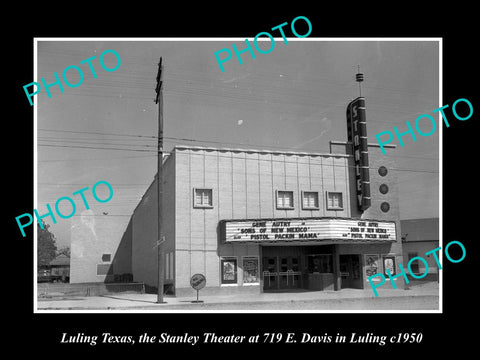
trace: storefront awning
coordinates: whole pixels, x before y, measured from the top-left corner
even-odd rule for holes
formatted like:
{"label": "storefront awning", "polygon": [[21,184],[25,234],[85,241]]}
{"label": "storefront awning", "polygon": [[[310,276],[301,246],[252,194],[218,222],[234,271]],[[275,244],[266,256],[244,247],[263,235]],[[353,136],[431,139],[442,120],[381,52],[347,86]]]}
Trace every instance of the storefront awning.
{"label": "storefront awning", "polygon": [[384,221],[344,218],[279,218],[273,219],[231,220],[222,220],[220,226],[224,243],[260,243],[269,244],[276,243],[280,244],[289,243],[293,244],[312,243],[324,244],[343,243],[355,244],[368,243],[383,243],[396,241],[396,223],[392,221]]}

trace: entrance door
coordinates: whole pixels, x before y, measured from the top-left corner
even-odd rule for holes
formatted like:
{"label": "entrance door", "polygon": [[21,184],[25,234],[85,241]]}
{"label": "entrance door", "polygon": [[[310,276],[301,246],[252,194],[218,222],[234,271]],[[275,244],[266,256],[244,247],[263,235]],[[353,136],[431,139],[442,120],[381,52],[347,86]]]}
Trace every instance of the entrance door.
{"label": "entrance door", "polygon": [[265,290],[274,289],[278,289],[278,277],[277,260],[277,256],[273,257],[263,257],[263,276],[264,288]]}
{"label": "entrance door", "polygon": [[360,255],[339,255],[340,268],[341,284],[341,288],[355,288],[362,289],[363,285],[362,274],[360,260]]}
{"label": "entrance door", "polygon": [[280,289],[291,289],[300,287],[300,277],[301,275],[299,263],[299,257],[289,256],[280,256],[279,259],[279,285]]}

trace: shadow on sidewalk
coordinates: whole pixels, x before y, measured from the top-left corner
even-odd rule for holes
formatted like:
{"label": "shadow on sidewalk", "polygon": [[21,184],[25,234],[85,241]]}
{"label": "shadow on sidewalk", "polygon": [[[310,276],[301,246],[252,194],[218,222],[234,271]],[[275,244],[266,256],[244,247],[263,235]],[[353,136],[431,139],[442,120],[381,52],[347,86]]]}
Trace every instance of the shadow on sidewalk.
{"label": "shadow on sidewalk", "polygon": [[108,295],[100,295],[99,297],[105,298],[109,298],[111,299],[128,301],[135,302],[142,302],[152,304],[157,304],[157,302],[155,301],[144,300],[138,299],[134,299],[119,297]]}

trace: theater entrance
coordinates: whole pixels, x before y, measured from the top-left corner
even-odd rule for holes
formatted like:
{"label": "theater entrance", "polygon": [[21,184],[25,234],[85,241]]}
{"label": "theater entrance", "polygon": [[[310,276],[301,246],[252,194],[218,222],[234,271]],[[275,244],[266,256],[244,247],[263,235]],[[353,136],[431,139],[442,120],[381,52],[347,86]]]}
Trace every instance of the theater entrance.
{"label": "theater entrance", "polygon": [[334,290],[334,272],[333,259],[334,247],[331,245],[319,245],[293,246],[261,246],[262,266],[261,273],[263,291],[305,291]]}
{"label": "theater entrance", "polygon": [[276,290],[297,289],[301,287],[301,283],[300,258],[299,256],[265,256],[263,259],[263,274],[264,290]]}
{"label": "theater entrance", "polygon": [[346,255],[339,255],[340,270],[341,282],[341,288],[351,288],[362,289],[363,287],[362,273],[361,269],[362,269],[360,261],[360,255],[354,254],[350,254]]}

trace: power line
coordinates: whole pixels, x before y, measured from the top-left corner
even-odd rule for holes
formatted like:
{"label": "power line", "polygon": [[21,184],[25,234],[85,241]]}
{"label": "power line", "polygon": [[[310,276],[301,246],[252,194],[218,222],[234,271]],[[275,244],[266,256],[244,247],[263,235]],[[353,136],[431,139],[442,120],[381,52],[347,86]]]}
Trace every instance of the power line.
{"label": "power line", "polygon": [[[45,183],[39,182],[36,184],[41,185],[70,185],[74,186],[81,185],[79,186],[86,185],[92,185],[89,183]],[[148,185],[150,184],[142,183],[123,184],[112,183],[108,183],[111,185],[120,186],[131,186],[144,185]]]}
{"label": "power line", "polygon": [[[124,146],[142,147],[147,148],[156,148],[156,145],[141,144],[123,143],[112,143],[114,144],[102,142],[104,143],[102,143],[85,141],[86,140],[80,140],[78,141],[70,139],[58,140],[45,140],[39,139],[39,141],[43,142],[47,141],[48,142],[59,143],[57,142],[64,143],[78,143],[83,144],[98,144],[108,146],[112,145],[117,146],[117,145]],[[38,145],[42,145],[44,144],[40,144]]]}
{"label": "power line", "polygon": [[48,129],[38,128],[38,130],[43,131],[53,132],[72,133],[96,134],[105,135],[118,136],[135,137],[139,137],[152,138],[157,139],[158,137],[157,136],[149,135],[128,134],[112,133],[98,132],[78,131],[66,130]]}
{"label": "power line", "polygon": [[[100,150],[111,150],[132,151],[157,152],[152,150],[132,149],[113,148],[91,147],[72,146],[54,145],[38,145],[41,146],[62,147],[73,148],[95,149]],[[423,170],[402,168],[390,168],[391,170],[404,171],[439,174],[439,171]],[[242,160],[261,161],[273,162],[290,163],[295,163],[291,161],[287,161],[268,159],[248,159],[244,157],[237,157],[236,159]],[[327,166],[347,168],[355,168],[355,166],[349,166],[330,164],[313,164],[313,166]],[[236,157],[231,156],[207,154],[200,154],[197,156],[208,156],[228,158],[231,159]],[[164,151],[165,154],[172,154],[173,152]],[[335,153],[330,155],[334,158]],[[297,155],[296,153],[291,155]],[[203,150],[202,148],[198,150]],[[305,154],[308,155],[308,153]]]}
{"label": "power line", "polygon": [[82,161],[93,161],[114,160],[135,159],[149,159],[154,158],[157,156],[155,155],[146,155],[144,156],[128,156],[120,157],[98,158],[83,158],[65,159],[61,159],[41,160],[37,160],[37,162],[45,163],[50,162],[61,162]]}
{"label": "power line", "polygon": [[[206,83],[188,78],[183,81],[171,84],[166,81],[166,93],[177,93],[183,95],[215,96],[219,98],[230,99],[236,101],[241,100],[261,102],[258,98],[259,92],[263,98],[270,96],[270,102],[285,104],[284,99],[278,101],[278,97],[287,97],[292,98],[288,103],[294,105],[310,105],[315,106],[329,104],[324,102],[319,102],[319,92],[326,91],[332,96],[332,89],[312,89],[307,87],[297,86],[292,90],[292,86],[287,86],[274,88],[270,85],[266,84],[256,84],[252,91],[251,87],[241,87],[235,88],[224,83],[220,83],[211,81]],[[141,83],[136,83],[130,80],[123,82],[110,79],[106,79],[100,83],[84,84],[82,88],[73,90],[73,94],[89,96],[92,95],[92,91],[99,87],[117,88],[123,92],[127,89],[137,89],[144,90],[149,92],[140,95],[151,96],[149,91],[153,91],[153,85],[146,86]],[[388,104],[402,106],[398,101],[391,103],[384,101],[371,103],[371,106],[384,107],[388,106],[386,110],[390,112],[407,113],[407,111],[395,110]],[[106,95],[104,91],[98,96],[114,97],[118,96]],[[414,92],[403,91],[412,95],[419,96]],[[315,95],[310,95],[315,90]],[[391,89],[394,91],[400,91],[397,89]],[[293,101],[296,97],[299,100]],[[131,86],[135,84],[140,86]],[[344,83],[338,86],[344,86]]]}
{"label": "power line", "polygon": [[40,140],[46,140],[44,141],[53,140],[51,141],[60,140],[70,140],[75,142],[80,141],[122,141],[143,142],[156,142],[155,138],[151,139],[147,138],[148,139],[138,138],[127,139],[121,138],[113,138],[111,139],[103,137],[102,138],[88,137],[79,137],[77,136],[74,138],[55,136],[51,137],[47,136],[38,136],[37,139]]}
{"label": "power line", "polygon": [[[219,144],[221,145],[226,144],[244,146],[255,147],[259,148],[263,147],[274,148],[284,150],[288,150],[299,151],[299,149],[293,148],[289,148],[272,145],[262,145],[245,143],[229,142],[221,141],[205,140],[201,140],[189,138],[179,137],[171,137],[165,136],[164,139],[172,140],[193,142],[202,143],[206,143]],[[48,131],[70,133],[75,133],[96,134],[116,136],[143,138],[152,139],[148,141],[156,140],[157,136],[150,135],[130,134],[107,133],[99,132],[72,131],[66,130],[60,130],[38,129],[44,131]],[[400,157],[421,159],[434,160],[440,160],[437,158],[431,158],[418,156],[400,155],[391,155],[389,156],[398,158]],[[131,144],[130,146],[135,146],[154,147],[153,145]],[[115,139],[104,139],[107,140],[117,140]],[[76,139],[67,139],[70,140],[78,140]],[[91,140],[90,138],[85,140]],[[104,145],[110,145],[109,143]]]}
{"label": "power line", "polygon": [[[225,144],[245,146],[254,147],[266,147],[275,148],[283,150],[289,150],[299,151],[298,149],[292,148],[281,147],[272,145],[260,145],[244,143],[228,142],[217,141],[209,140],[198,140],[189,138],[171,137],[165,137],[165,139],[181,141],[185,141],[201,143],[207,143],[218,144],[222,145]],[[156,136],[139,135],[121,134],[108,133],[90,132],[69,131],[63,130],[51,130],[54,131],[65,132],[99,134],[117,136],[145,137],[154,140],[156,139]],[[401,155],[390,155],[391,157],[400,158],[410,158],[430,160],[439,160],[439,158],[434,158],[417,156]],[[122,144],[129,146],[154,147],[154,145],[140,144]],[[97,148],[100,149],[113,149],[117,150],[134,151],[139,149],[128,149],[124,148],[120,149],[114,148]],[[104,139],[107,140],[116,140],[114,139]],[[67,139],[70,140],[77,140],[75,139]],[[101,144],[104,145],[111,145],[109,144]],[[49,129],[44,131],[50,131]],[[48,146],[47,144],[42,146]],[[90,148],[89,146],[84,148]],[[54,145],[48,145],[51,146],[56,146]],[[68,142],[67,140],[64,141]]]}
{"label": "power line", "polygon": [[74,148],[92,149],[103,150],[114,150],[127,151],[146,152],[158,152],[156,151],[151,150],[135,149],[115,148],[90,147],[82,146],[80,146],[54,145],[39,144],[38,146],[49,147],[55,147]]}

